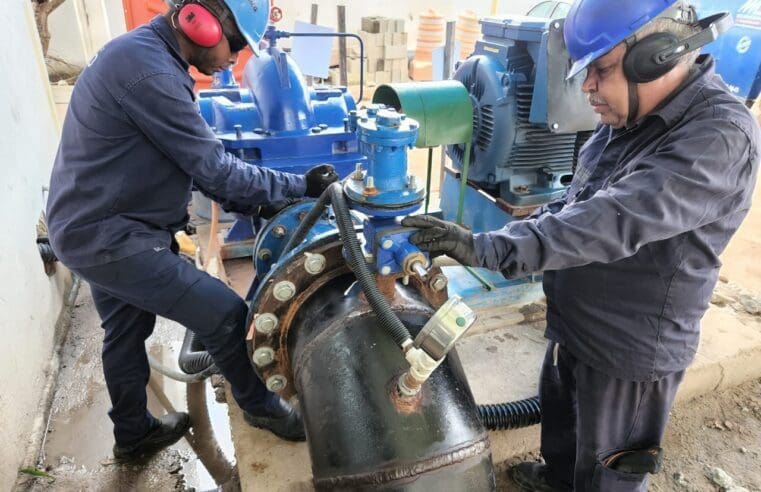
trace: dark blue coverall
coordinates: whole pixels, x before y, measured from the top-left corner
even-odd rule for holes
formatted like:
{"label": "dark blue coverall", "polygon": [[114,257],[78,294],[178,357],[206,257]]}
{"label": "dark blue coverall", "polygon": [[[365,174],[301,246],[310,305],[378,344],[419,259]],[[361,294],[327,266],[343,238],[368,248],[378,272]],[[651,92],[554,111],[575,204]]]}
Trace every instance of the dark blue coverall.
{"label": "dark blue coverall", "polygon": [[185,227],[192,184],[227,209],[251,214],[259,205],[305,195],[305,178],[249,165],[226,153],[199,113],[193,94],[194,83],[168,22],[160,16],[149,23],[108,43],[84,69],[74,88],[52,174],[47,214],[51,244],[59,259],[88,282],[105,331],[102,357],[106,381],[113,407],[110,412],[117,444],[127,446],[140,440],[159,423],[147,412],[145,387],[150,373],[144,345],[153,330],[156,314],[177,321],[196,333],[230,383],[239,406],[255,416],[274,412],[276,401],[252,372],[243,341],[247,306],[230,288],[179,258],[169,250],[174,232]]}
{"label": "dark blue coverall", "polygon": [[475,236],[476,255],[485,266],[513,278],[544,270],[544,286],[548,307],[546,336],[550,341],[541,376],[542,449],[551,477],[565,490],[646,490],[646,475],[622,473],[600,463],[615,452],[659,446],[676,390],[698,347],[700,321],[707,308],[721,267],[719,256],[749,210],[759,162],[759,124],[715,73],[712,58],[701,57],[682,88],[632,128],[615,129],[601,124],[580,152],[578,169],[565,198],[542,208],[533,218],[508,224],[504,229]]}

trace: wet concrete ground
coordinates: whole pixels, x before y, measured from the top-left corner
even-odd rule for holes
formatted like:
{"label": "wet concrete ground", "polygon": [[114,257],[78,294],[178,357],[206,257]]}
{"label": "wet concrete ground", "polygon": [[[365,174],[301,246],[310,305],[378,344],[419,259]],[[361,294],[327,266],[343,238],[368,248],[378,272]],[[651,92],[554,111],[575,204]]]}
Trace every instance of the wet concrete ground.
{"label": "wet concrete ground", "polygon": [[[160,453],[145,466],[129,466],[114,464],[112,456],[112,424],[107,414],[110,404],[103,376],[100,357],[102,330],[87,285],[83,282],[73,314],[73,323],[62,355],[62,365],[43,452],[42,467],[55,479],[33,478],[31,490],[82,490],[115,491],[145,490],[158,491],[217,490],[217,485],[191,447],[186,439]],[[147,345],[151,354],[168,366],[176,368],[178,352],[184,332],[183,327],[164,319],[159,319],[156,328]],[[158,376],[151,385],[159,391],[148,390],[149,408],[154,415],[166,414],[161,395],[177,410],[186,411],[186,385]],[[232,461],[234,456],[226,405],[215,402],[215,391],[207,380],[204,388],[212,427],[224,456]],[[229,489],[233,490],[237,487],[232,482]]]}

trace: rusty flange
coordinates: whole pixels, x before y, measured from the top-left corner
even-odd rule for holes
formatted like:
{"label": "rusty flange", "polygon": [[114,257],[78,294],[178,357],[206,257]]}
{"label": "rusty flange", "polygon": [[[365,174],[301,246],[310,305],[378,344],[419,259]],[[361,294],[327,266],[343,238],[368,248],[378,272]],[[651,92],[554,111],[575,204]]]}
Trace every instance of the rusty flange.
{"label": "rusty flange", "polygon": [[[343,244],[336,238],[317,244],[298,253],[284,265],[274,268],[266,278],[256,297],[246,339],[250,357],[257,373],[269,389],[288,399],[296,394],[288,348],[288,336],[294,319],[304,303],[327,283],[351,272],[342,254]],[[430,280],[444,278],[439,267],[432,267],[426,280],[414,275],[408,277],[409,282],[435,310],[448,299],[446,288]],[[376,275],[380,290],[393,306],[402,303],[403,299],[396,295],[396,283],[405,278],[404,274],[387,276]]]}

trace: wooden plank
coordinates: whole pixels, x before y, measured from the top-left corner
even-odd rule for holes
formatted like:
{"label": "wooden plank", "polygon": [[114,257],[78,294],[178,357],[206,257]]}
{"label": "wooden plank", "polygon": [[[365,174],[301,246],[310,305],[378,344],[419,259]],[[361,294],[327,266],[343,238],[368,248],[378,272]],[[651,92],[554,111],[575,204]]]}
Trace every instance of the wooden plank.
{"label": "wooden plank", "polygon": [[[347,55],[346,38],[339,38],[339,56],[340,78],[340,85],[348,87],[347,60]],[[345,5],[337,5],[338,25],[338,33],[346,33],[346,9]]]}

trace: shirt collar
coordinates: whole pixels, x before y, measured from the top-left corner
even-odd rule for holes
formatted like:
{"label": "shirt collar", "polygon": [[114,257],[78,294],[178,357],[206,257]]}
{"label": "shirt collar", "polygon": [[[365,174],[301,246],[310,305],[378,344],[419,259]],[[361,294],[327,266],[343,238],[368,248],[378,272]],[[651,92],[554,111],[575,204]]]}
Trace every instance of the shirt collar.
{"label": "shirt collar", "polygon": [[189,69],[189,64],[182,56],[178,42],[167,19],[162,15],[158,15],[151,20],[150,23],[151,28],[158,34],[170,49],[172,53],[186,71]]}
{"label": "shirt collar", "polygon": [[710,55],[704,55],[696,62],[687,79],[678,89],[658,106],[649,116],[656,116],[662,119],[668,127],[672,126],[684,116],[688,109],[692,106],[695,99],[708,82],[710,78],[715,75],[715,63],[713,59]]}

